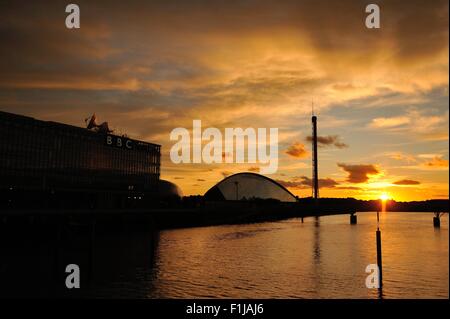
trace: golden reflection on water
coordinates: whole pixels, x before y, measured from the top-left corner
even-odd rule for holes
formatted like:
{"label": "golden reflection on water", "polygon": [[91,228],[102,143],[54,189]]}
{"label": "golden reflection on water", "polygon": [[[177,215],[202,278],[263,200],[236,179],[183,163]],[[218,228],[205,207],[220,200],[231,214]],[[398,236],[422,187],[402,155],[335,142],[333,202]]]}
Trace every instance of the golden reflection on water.
{"label": "golden reflection on water", "polygon": [[[257,224],[207,227],[165,231],[161,233],[152,282],[148,297],[186,298],[190,297],[261,298],[379,298],[378,290],[365,288],[366,265],[376,263],[375,233],[377,224],[375,213],[358,213],[358,225],[350,225],[348,215],[304,219],[304,223],[299,219]],[[440,230],[433,228],[431,213],[380,213],[380,228],[382,232],[383,254],[383,298],[448,298],[448,220],[447,215],[442,218]]]}

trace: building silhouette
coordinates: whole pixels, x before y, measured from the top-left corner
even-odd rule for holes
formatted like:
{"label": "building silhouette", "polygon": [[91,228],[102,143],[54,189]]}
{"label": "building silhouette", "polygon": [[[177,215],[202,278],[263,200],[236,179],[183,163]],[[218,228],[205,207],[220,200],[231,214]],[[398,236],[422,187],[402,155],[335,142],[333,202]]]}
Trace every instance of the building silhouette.
{"label": "building silhouette", "polygon": [[6,208],[114,208],[135,207],[140,202],[149,204],[157,191],[160,173],[160,145],[110,134],[110,130],[93,130],[54,122],[37,120],[33,118],[4,112],[0,112],[0,206]]}
{"label": "building silhouette", "polygon": [[279,183],[263,175],[249,172],[242,172],[226,177],[207,191],[204,196],[205,200],[210,201],[248,200],[257,199],[273,199],[282,202],[296,202],[296,197],[292,193]]}

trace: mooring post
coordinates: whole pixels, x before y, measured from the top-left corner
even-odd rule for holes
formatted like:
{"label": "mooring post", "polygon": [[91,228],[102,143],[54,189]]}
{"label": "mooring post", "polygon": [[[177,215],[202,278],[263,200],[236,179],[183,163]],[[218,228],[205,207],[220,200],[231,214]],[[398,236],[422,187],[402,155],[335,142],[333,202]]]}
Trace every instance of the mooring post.
{"label": "mooring post", "polygon": [[434,214],[435,216],[433,218],[433,224],[435,228],[440,228],[440,214],[439,212],[435,212]]}
{"label": "mooring post", "polygon": [[350,215],[350,224],[353,225],[357,224],[357,217],[356,212],[351,212]]}
{"label": "mooring post", "polygon": [[379,228],[379,212],[377,212],[377,227],[376,236],[377,256],[377,263],[379,270],[379,287],[381,290],[382,284],[382,255],[381,236],[381,232]]}

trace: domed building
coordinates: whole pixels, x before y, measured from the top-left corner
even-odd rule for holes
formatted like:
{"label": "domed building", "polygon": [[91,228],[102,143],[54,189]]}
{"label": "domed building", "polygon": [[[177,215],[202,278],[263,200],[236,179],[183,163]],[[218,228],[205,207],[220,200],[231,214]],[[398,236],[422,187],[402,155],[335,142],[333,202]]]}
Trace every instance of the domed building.
{"label": "domed building", "polygon": [[204,198],[207,201],[241,200],[264,199],[274,199],[283,202],[296,202],[296,197],[287,189],[275,181],[265,176],[255,173],[245,172],[243,173],[238,173],[227,177],[214,186],[205,193]]}
{"label": "domed building", "polygon": [[160,180],[158,189],[160,198],[182,198],[183,196],[182,190],[175,184],[171,182],[164,180]]}

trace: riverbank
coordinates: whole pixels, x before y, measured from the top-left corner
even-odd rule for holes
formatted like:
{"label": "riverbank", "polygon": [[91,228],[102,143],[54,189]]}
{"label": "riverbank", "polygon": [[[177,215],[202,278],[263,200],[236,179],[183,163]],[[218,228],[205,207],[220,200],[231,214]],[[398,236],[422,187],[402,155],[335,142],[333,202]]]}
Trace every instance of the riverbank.
{"label": "riverbank", "polygon": [[[148,225],[151,229],[164,229],[233,224],[241,224],[288,219],[294,217],[302,218],[316,216],[351,214],[366,211],[376,211],[380,209],[372,201],[359,201],[351,199],[322,199],[318,202],[305,199],[295,203],[283,203],[269,200],[251,201],[196,202],[181,203],[167,207],[148,209],[107,209],[83,210],[78,209],[14,210],[1,210],[0,215],[0,223],[5,227],[8,223],[21,224],[61,224],[74,223],[84,225],[90,225],[94,223],[102,222],[109,225],[134,224]],[[412,212],[416,211],[425,212],[448,212],[448,201],[434,201],[430,202],[398,203],[391,202],[388,206],[388,211],[405,211]]]}

